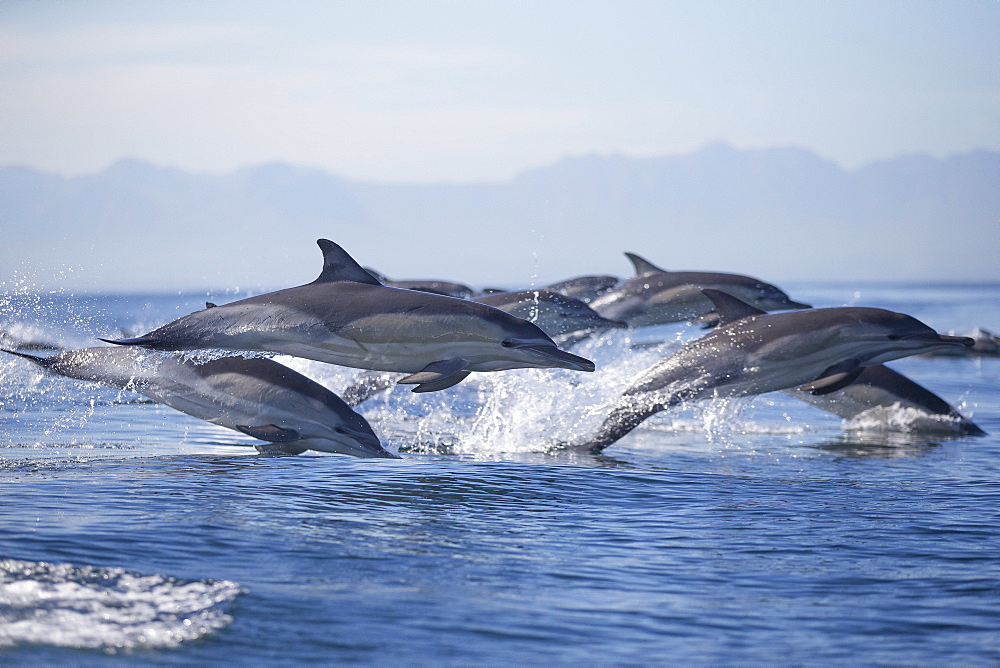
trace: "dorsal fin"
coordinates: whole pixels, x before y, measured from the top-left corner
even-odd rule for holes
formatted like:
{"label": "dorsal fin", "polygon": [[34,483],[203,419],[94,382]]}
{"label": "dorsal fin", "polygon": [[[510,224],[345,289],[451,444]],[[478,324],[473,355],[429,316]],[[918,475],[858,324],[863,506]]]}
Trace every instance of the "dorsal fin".
{"label": "dorsal fin", "polygon": [[665,271],[641,257],[631,252],[625,252],[626,257],[630,260],[634,267],[637,276],[654,272],[663,272]]}
{"label": "dorsal fin", "polygon": [[723,325],[751,316],[767,313],[725,292],[707,288],[702,290],[704,295],[711,300],[719,316],[719,325]]}
{"label": "dorsal fin", "polygon": [[331,241],[324,239],[318,239],[317,243],[323,253],[324,261],[323,269],[319,276],[313,283],[347,281],[377,285],[382,285],[379,281],[359,265],[343,248]]}

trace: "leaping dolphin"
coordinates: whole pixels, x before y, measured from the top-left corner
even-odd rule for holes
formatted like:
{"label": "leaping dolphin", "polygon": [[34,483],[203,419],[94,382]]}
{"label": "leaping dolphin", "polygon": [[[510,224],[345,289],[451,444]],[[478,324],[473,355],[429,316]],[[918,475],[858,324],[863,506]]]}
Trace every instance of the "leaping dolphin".
{"label": "leaping dolphin", "polygon": [[54,342],[51,337],[46,334],[40,334],[34,331],[32,327],[16,323],[6,329],[0,329],[0,347],[7,349],[42,351],[60,350],[63,346]]}
{"label": "leaping dolphin", "polygon": [[412,290],[465,299],[471,297],[475,291],[467,285],[455,282],[435,279],[392,280],[376,270],[366,266],[365,270],[376,278],[385,286]]}
{"label": "leaping dolphin", "polygon": [[810,385],[784,391],[788,394],[843,418],[851,419],[874,409],[908,408],[917,411],[926,418],[920,420],[919,425],[936,430],[966,435],[985,435],[984,431],[972,421],[965,417],[939,396],[903,375],[883,365],[866,366],[854,381],[836,391],[815,393]]}
{"label": "leaping dolphin", "polygon": [[582,301],[559,293],[544,289],[527,289],[518,291],[494,293],[475,297],[473,301],[489,305],[526,320],[535,324],[552,337],[568,334],[574,332],[596,332],[614,328],[626,328],[625,323],[604,318]]}
{"label": "leaping dolphin", "polygon": [[545,286],[548,290],[579,299],[587,303],[617,286],[620,280],[617,276],[603,275],[587,275],[561,281]]}
{"label": "leaping dolphin", "polygon": [[617,441],[651,415],[688,400],[754,395],[809,384],[814,395],[834,392],[855,380],[865,367],[935,349],[973,345],[973,339],[940,335],[913,317],[883,309],[856,307],[825,308],[785,313],[768,314],[724,292],[707,289],[703,291],[719,313],[720,325],[715,330],[688,344],[644,373],[623,395],[591,441],[577,445],[600,451]]}
{"label": "leaping dolphin", "polygon": [[135,391],[157,402],[207,421],[271,443],[255,447],[263,453],[298,454],[308,449],[370,458],[398,458],[383,447],[368,422],[331,391],[294,370],[269,359],[226,357],[199,364],[176,356],[172,357],[134,348],[95,347],[63,352],[46,358],[8,350],[4,351],[29,360],[52,373],[119,389]]}
{"label": "leaping dolphin", "polygon": [[658,325],[694,319],[712,312],[714,306],[703,294],[702,289],[713,289],[723,291],[765,311],[809,308],[809,305],[793,301],[779,288],[755,278],[736,274],[686,271],[672,272],[661,269],[636,254],[625,253],[635,268],[635,275],[617,287],[592,300],[589,305],[606,318],[625,321],[632,327]]}
{"label": "leaping dolphin", "polygon": [[[471,300],[491,306],[528,321],[538,326],[561,345],[568,347],[596,333],[615,328],[625,328],[625,323],[604,319],[580,300],[543,289],[531,289],[512,292],[500,291],[478,296]],[[356,406],[376,394],[390,388],[397,382],[395,374],[373,371],[360,373],[342,392],[343,399],[351,406]]]}
{"label": "leaping dolphin", "polygon": [[324,267],[318,278],[309,284],[257,296],[189,314],[139,337],[108,341],[121,345],[136,345],[159,350],[219,349],[281,353],[356,368],[409,373],[398,382],[416,385],[414,392],[436,391],[455,385],[474,371],[496,371],[519,368],[561,368],[593,372],[594,362],[561,350],[539,327],[484,304],[410,290],[385,287],[335,243],[321,238],[317,242],[324,254]]}

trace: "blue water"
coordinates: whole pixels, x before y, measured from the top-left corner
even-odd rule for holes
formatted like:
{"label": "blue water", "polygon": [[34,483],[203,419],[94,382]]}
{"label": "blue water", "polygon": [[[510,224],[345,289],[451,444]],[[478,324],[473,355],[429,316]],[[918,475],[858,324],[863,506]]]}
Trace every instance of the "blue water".
{"label": "blue water", "polygon": [[[997,664],[1000,651],[1000,359],[905,359],[890,365],[952,402],[990,435],[951,439],[845,421],[781,394],[705,404],[656,416],[600,456],[550,450],[552,443],[592,429],[629,378],[701,331],[680,325],[612,335],[574,350],[600,364],[594,375],[539,369],[476,375],[450,391],[418,396],[397,388],[358,407],[399,460],[360,460],[333,455],[258,458],[249,438],[145,401],[140,396],[43,374],[23,360],[0,358],[0,661],[7,663],[622,663]],[[98,296],[38,295],[21,287],[1,299],[0,325],[72,346],[93,345],[96,337],[140,332],[228,295]],[[1000,285],[783,285],[793,297],[821,306],[864,304],[908,312],[941,331],[1000,330]],[[278,358],[336,390],[344,389],[357,372],[308,361]]]}

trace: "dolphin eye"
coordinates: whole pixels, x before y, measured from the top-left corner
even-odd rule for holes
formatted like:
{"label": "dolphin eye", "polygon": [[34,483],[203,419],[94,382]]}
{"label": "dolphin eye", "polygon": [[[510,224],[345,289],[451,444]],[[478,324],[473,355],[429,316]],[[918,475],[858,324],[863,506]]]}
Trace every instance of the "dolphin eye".
{"label": "dolphin eye", "polygon": [[503,339],[501,343],[503,347],[509,348],[514,346],[514,342],[510,339]]}
{"label": "dolphin eye", "polygon": [[891,341],[897,341],[902,339],[903,337],[900,335],[888,335],[887,338]]}

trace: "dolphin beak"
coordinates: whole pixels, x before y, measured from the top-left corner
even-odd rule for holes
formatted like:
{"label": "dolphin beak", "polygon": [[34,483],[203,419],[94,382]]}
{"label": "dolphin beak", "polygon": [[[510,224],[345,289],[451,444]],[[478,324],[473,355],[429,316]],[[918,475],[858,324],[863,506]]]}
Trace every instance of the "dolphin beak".
{"label": "dolphin beak", "polygon": [[935,347],[950,347],[954,346],[971,347],[975,346],[975,340],[971,338],[967,337],[947,335],[940,335],[934,332],[924,332],[914,334],[899,336],[897,340],[907,341],[926,344]]}
{"label": "dolphin beak", "polygon": [[595,370],[596,366],[593,362],[587,359],[562,350],[554,346],[528,345],[517,346],[517,347],[530,353],[539,358],[551,363],[551,367],[591,372]]}
{"label": "dolphin beak", "polygon": [[809,309],[813,307],[808,304],[797,302],[791,300],[787,300],[783,305],[783,309]]}
{"label": "dolphin beak", "polygon": [[950,344],[959,345],[972,348],[975,344],[974,338],[948,335],[938,335],[941,342]]}
{"label": "dolphin beak", "polygon": [[400,459],[400,457],[386,450],[375,434],[346,427],[337,427],[336,432],[342,436],[350,452],[345,454],[350,454],[358,457]]}
{"label": "dolphin beak", "polygon": [[27,359],[44,367],[51,365],[51,363],[45,358],[16,351],[7,349],[0,349],[0,351],[4,352]]}

